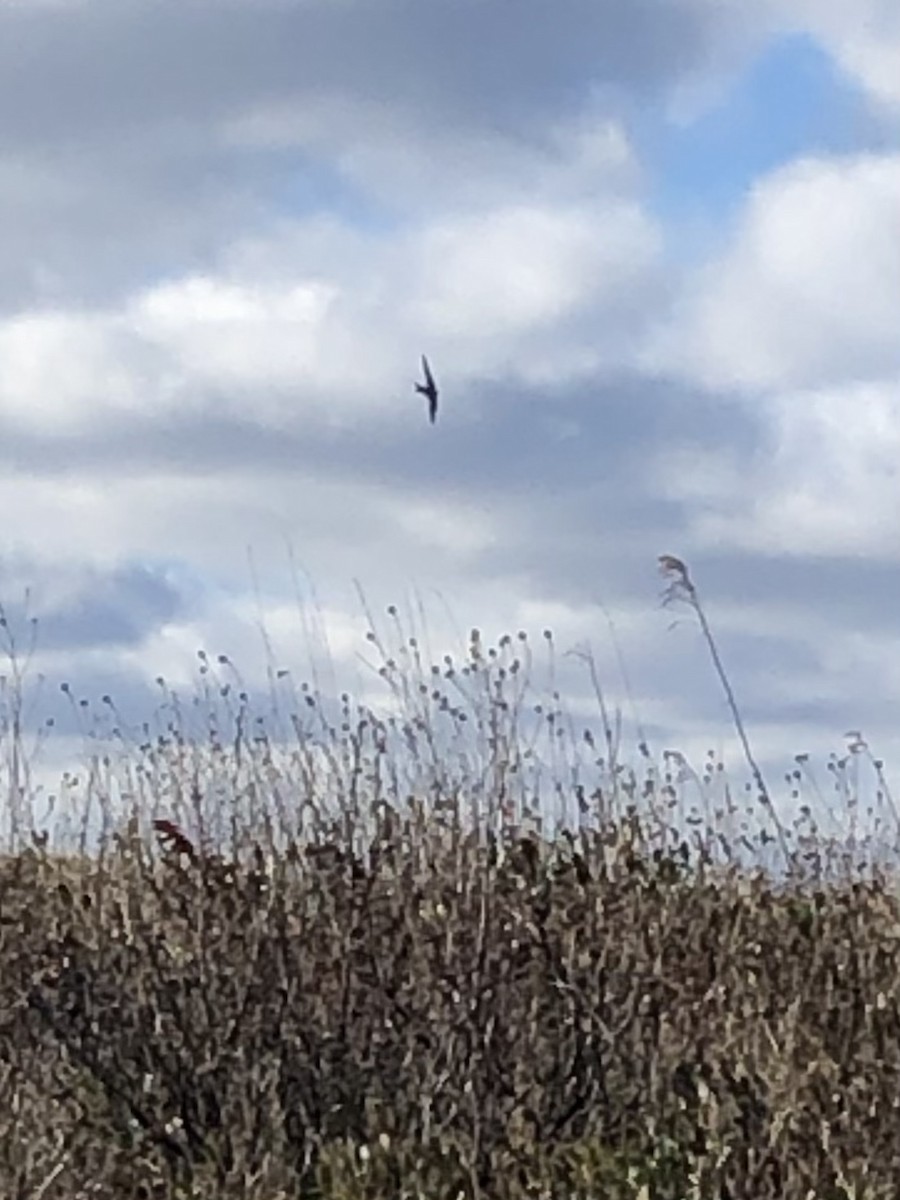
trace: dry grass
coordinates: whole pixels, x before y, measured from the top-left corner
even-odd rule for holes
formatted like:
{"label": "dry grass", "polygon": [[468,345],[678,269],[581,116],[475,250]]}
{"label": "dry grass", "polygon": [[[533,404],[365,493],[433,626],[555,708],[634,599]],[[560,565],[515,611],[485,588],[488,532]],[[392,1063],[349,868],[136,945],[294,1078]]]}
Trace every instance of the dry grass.
{"label": "dry grass", "polygon": [[[133,797],[128,822],[113,821],[109,794],[96,798],[103,818],[99,853],[60,854],[40,837],[0,861],[0,1195],[12,1197],[214,1197],[218,1200],[579,1197],[645,1200],[894,1197],[900,1166],[896,1132],[900,1094],[900,975],[895,968],[899,903],[891,880],[876,872],[828,875],[821,848],[801,859],[799,826],[774,833],[792,868],[784,886],[738,862],[739,814],[734,804],[686,837],[678,781],[651,769],[642,780],[621,766],[615,733],[606,721],[596,740],[570,729],[554,697],[535,714],[529,691],[532,652],[524,635],[488,648],[474,635],[464,662],[427,666],[406,635],[392,654],[372,632],[397,715],[382,718],[345,696],[331,721],[321,696],[300,690],[289,745],[248,720],[244,699],[227,700],[201,740],[177,725],[91,774]],[[549,763],[559,810],[576,815],[568,830],[543,828],[537,810]]]}

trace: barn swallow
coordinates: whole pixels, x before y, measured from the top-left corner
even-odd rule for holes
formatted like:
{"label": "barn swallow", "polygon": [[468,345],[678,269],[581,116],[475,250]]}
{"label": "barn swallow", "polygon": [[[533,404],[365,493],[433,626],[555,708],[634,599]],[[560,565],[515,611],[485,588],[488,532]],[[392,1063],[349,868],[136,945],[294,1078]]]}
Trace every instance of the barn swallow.
{"label": "barn swallow", "polygon": [[428,410],[431,423],[435,423],[437,412],[438,390],[431,372],[426,356],[422,355],[421,359],[423,372],[426,380],[425,384],[415,383],[416,392],[422,394],[428,398],[429,405]]}

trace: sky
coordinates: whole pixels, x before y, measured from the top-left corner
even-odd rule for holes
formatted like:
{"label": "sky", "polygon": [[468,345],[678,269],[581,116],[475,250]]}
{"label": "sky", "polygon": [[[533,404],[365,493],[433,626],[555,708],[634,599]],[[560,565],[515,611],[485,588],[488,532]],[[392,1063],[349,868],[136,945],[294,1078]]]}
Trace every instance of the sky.
{"label": "sky", "polygon": [[[552,627],[558,652],[590,646],[609,702],[622,708],[627,740],[680,751],[698,765],[709,748],[740,766],[739,747],[695,620],[662,607],[658,554],[684,559],[704,603],[756,750],[775,784],[807,753],[828,788],[828,755],[845,753],[851,729],[900,771],[900,7],[880,0],[374,0],[0,0],[0,600],[21,660],[31,635],[29,728],[57,721],[41,753],[48,771],[68,763],[81,742],[74,695],[94,706],[107,694],[135,727],[158,702],[157,677],[189,690],[197,681],[198,651],[229,656],[247,690],[265,689],[267,662],[303,678],[326,645],[332,676],[373,695],[358,584],[373,612],[421,605],[434,655],[458,649],[473,625],[488,637]],[[413,387],[425,351],[440,385],[440,412],[433,428]],[[591,710],[590,686],[571,666],[571,703],[577,714]]]}

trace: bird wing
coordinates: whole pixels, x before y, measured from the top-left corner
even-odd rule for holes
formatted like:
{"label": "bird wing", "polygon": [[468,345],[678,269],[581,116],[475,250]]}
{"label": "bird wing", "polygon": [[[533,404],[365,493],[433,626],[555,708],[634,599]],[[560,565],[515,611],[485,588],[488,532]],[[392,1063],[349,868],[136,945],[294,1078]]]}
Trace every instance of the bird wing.
{"label": "bird wing", "polygon": [[422,366],[428,388],[430,389],[434,389],[434,381],[427,358],[423,353],[422,358]]}

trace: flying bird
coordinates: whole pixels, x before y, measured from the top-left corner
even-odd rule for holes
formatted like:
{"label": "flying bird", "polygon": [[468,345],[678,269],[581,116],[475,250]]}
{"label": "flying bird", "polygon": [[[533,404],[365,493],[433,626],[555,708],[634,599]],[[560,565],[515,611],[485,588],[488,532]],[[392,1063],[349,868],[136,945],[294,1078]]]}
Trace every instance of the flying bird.
{"label": "flying bird", "polygon": [[421,356],[422,368],[425,378],[425,384],[415,383],[415,391],[427,397],[429,404],[428,410],[431,423],[435,422],[437,413],[438,391],[426,355]]}

